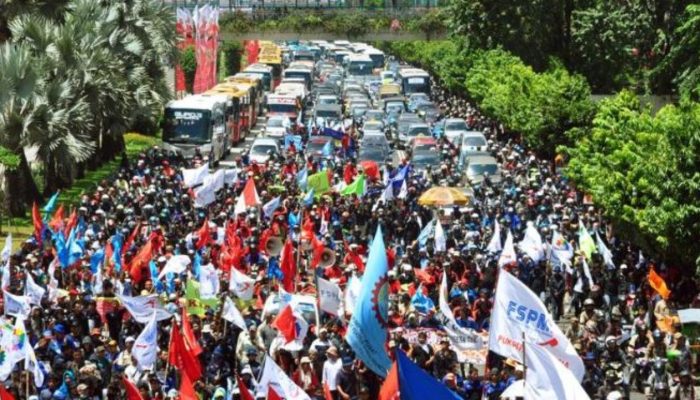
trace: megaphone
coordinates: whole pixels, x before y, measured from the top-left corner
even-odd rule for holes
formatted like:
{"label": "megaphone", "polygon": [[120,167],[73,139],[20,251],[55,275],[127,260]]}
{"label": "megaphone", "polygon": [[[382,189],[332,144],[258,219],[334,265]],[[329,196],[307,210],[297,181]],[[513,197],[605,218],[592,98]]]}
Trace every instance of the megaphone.
{"label": "megaphone", "polygon": [[327,248],[326,247],[321,255],[321,259],[319,263],[319,267],[324,268],[334,265],[336,260],[335,252],[330,249]]}
{"label": "megaphone", "polygon": [[272,237],[267,240],[266,245],[264,250],[269,256],[273,257],[278,256],[281,252],[283,247],[283,243],[281,237]]}

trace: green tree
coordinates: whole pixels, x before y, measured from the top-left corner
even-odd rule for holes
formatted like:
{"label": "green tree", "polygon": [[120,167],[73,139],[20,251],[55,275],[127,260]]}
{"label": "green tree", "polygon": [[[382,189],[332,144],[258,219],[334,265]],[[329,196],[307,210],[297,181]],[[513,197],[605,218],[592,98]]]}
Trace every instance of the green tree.
{"label": "green tree", "polygon": [[700,104],[684,101],[678,106],[666,106],[655,115],[641,105],[639,99],[627,90],[601,103],[589,135],[580,139],[575,146],[565,149],[570,159],[566,172],[580,188],[590,194],[612,220],[619,235],[640,245],[647,253],[691,269],[700,254],[700,245],[696,239],[700,228]]}
{"label": "green tree", "polygon": [[224,41],[221,47],[222,58],[225,59],[224,65],[225,67],[224,76],[232,76],[241,71],[241,59],[243,52],[243,48],[240,42],[230,41]]}
{"label": "green tree", "polygon": [[196,70],[196,59],[195,50],[194,46],[188,46],[181,51],[179,62],[184,74],[185,80],[185,88],[188,93],[193,93],[193,87]]}
{"label": "green tree", "polygon": [[696,100],[700,99],[700,52],[697,50],[700,49],[700,4],[692,4],[687,6],[682,18],[682,22],[677,28],[671,42],[670,49],[667,56],[655,71],[655,77],[659,76],[670,75],[677,86],[680,92],[691,97]]}

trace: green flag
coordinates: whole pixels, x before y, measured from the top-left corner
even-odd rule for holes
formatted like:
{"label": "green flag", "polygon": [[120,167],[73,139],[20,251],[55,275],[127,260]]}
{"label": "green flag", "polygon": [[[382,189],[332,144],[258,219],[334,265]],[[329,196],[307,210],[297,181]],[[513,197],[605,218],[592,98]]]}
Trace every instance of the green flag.
{"label": "green flag", "polygon": [[341,195],[345,196],[354,194],[360,197],[364,195],[365,189],[365,178],[363,174],[360,174],[351,184],[341,191]]}
{"label": "green flag", "polygon": [[189,279],[186,286],[185,295],[187,306],[187,313],[190,315],[197,315],[201,317],[205,315],[206,308],[217,309],[219,302],[217,298],[212,298],[202,299],[200,293],[200,283],[193,279]]}
{"label": "green flag", "polygon": [[327,172],[328,171],[324,170],[311,175],[309,175],[307,181],[307,187],[314,190],[314,192],[317,197],[322,195],[330,190],[330,185]]}
{"label": "green flag", "polygon": [[585,227],[582,224],[578,233],[578,237],[579,249],[583,251],[587,259],[590,260],[591,256],[596,250],[596,246],[594,241]]}

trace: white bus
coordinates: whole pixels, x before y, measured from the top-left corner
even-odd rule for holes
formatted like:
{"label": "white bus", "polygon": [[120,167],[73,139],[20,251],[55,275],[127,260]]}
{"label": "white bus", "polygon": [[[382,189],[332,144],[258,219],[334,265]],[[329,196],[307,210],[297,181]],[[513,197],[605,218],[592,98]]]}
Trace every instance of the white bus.
{"label": "white bus", "polygon": [[407,68],[403,69],[400,69],[398,75],[398,79],[400,83],[402,91],[405,96],[408,96],[413,93],[423,93],[430,95],[431,90],[430,77],[428,73],[421,69],[413,68]]}
{"label": "white bus", "polygon": [[167,149],[178,151],[186,157],[192,157],[198,150],[203,157],[208,157],[211,162],[216,162],[224,157],[228,148],[225,115],[226,102],[224,96],[209,96],[196,95],[169,102],[166,106],[164,111],[163,140]]}
{"label": "white bus", "polygon": [[353,54],[348,57],[346,67],[346,75],[349,77],[362,77],[369,76],[373,75],[375,66],[373,61],[368,55],[360,54]]}

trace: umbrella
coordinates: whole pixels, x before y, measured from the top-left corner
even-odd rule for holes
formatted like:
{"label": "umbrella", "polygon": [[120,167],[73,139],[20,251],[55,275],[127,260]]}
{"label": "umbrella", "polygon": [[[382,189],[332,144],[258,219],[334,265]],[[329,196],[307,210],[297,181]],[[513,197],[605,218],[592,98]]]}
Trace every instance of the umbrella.
{"label": "umbrella", "polygon": [[457,188],[447,187],[434,187],[423,193],[419,199],[419,204],[426,206],[440,206],[463,205],[468,204],[469,198]]}

